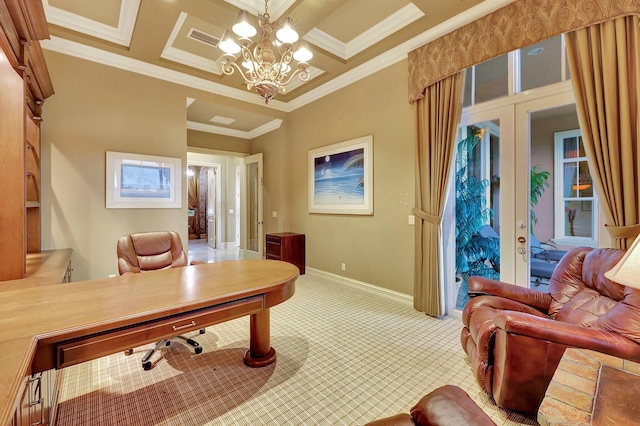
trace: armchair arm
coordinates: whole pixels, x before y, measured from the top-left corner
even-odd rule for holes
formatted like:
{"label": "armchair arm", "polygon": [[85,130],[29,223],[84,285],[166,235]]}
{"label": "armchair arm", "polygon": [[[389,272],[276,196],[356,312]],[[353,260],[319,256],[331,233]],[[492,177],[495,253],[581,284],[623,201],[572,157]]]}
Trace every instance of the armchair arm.
{"label": "armchair arm", "polygon": [[618,334],[610,332],[563,322],[513,311],[504,311],[497,314],[494,319],[495,325],[506,332],[548,341],[567,346],[593,350],[625,359],[640,362],[640,344]]}
{"label": "armchair arm", "polygon": [[552,299],[549,293],[517,286],[507,283],[478,276],[471,276],[468,282],[469,294],[473,296],[485,294],[499,296],[519,302],[530,306],[543,312],[548,312]]}

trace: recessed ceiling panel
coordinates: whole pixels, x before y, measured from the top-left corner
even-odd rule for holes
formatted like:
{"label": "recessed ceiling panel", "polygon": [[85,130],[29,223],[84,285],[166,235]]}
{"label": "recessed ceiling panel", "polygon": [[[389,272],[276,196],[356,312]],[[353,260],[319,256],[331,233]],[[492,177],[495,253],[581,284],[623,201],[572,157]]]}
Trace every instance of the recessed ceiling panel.
{"label": "recessed ceiling panel", "polygon": [[[187,109],[187,120],[192,122],[207,123],[211,124],[211,118],[215,116],[224,117],[228,119],[234,120],[232,124],[234,129],[242,131],[249,132],[272,121],[274,118],[267,115],[258,114],[235,108],[219,105],[204,101],[197,100]],[[221,123],[216,124],[224,126],[227,124]]]}
{"label": "recessed ceiling panel", "polygon": [[98,1],[76,0],[48,0],[50,6],[63,10],[72,14],[80,16],[113,27],[118,27],[120,12],[122,4],[122,0],[102,0]]}
{"label": "recessed ceiling panel", "polygon": [[344,43],[347,43],[410,3],[410,0],[389,0],[372,2],[371,0],[350,0],[326,18],[315,27]]}

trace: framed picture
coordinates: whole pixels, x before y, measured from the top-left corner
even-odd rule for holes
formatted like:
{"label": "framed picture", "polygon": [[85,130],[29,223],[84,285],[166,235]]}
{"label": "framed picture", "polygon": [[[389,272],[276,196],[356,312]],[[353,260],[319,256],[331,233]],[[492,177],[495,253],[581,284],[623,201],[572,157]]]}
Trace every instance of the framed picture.
{"label": "framed picture", "polygon": [[181,158],[163,157],[106,151],[106,208],[181,208]]}
{"label": "framed picture", "polygon": [[373,215],[373,137],[367,136],[335,144],[309,151],[309,213]]}

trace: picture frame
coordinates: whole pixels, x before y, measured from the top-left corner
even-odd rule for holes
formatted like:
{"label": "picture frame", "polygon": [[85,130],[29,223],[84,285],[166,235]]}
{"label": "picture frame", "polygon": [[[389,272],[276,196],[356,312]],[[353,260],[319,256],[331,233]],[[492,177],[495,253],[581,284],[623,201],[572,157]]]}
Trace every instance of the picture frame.
{"label": "picture frame", "polygon": [[110,209],[133,208],[181,208],[182,166],[182,160],[177,158],[106,151],[106,208]]}
{"label": "picture frame", "polygon": [[310,150],[308,156],[309,213],[367,215],[373,215],[373,135],[366,136]]}

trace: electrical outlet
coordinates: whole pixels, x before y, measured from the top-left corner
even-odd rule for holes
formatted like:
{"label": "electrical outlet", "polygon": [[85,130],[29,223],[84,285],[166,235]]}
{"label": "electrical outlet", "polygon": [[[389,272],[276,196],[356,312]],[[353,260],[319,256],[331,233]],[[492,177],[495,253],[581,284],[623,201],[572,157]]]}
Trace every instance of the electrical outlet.
{"label": "electrical outlet", "polygon": [[408,224],[411,225],[415,225],[415,215],[409,215],[408,218]]}
{"label": "electrical outlet", "polygon": [[342,271],[346,271],[346,264],[344,263],[341,264],[341,269]]}

